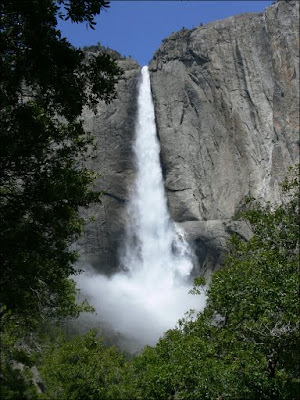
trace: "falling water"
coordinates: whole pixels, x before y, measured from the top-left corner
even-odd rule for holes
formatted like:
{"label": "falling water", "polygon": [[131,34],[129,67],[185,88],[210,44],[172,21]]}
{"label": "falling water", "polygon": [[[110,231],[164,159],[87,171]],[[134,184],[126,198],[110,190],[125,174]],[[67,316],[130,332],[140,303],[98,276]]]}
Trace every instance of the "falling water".
{"label": "falling water", "polygon": [[204,301],[204,297],[189,295],[192,284],[190,276],[193,267],[191,251],[185,239],[183,231],[171,219],[168,211],[159,156],[160,149],[156,131],[154,109],[152,99],[148,67],[143,67],[139,86],[138,107],[138,117],[136,127],[136,136],[133,149],[136,163],[136,180],[131,191],[127,212],[128,220],[123,254],[120,261],[123,268],[122,272],[111,277],[83,275],[80,279],[79,284],[84,293],[89,293],[93,297],[90,301],[94,305],[100,316],[113,330],[125,336],[133,338],[142,346],[146,344],[154,344],[165,331],[175,326],[177,321],[190,309],[202,309]]}
{"label": "falling water", "polygon": [[193,266],[189,247],[184,239],[183,232],[171,221],[168,211],[159,156],[160,148],[156,132],[154,109],[152,99],[148,67],[143,67],[138,100],[138,116],[134,149],[137,170],[136,179],[130,199],[128,210],[127,238],[125,252],[125,256],[123,260],[124,266],[137,278],[143,281],[144,290],[149,290],[151,295],[154,286],[167,290],[173,286],[176,278],[183,279],[188,278]]}

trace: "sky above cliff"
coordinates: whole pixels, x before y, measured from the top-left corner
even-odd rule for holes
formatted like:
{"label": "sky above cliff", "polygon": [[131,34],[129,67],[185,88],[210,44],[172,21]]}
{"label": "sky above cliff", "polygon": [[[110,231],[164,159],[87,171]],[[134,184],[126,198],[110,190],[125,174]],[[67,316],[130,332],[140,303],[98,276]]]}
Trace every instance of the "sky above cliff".
{"label": "sky above cliff", "polygon": [[103,45],[118,51],[121,55],[130,56],[138,61],[140,65],[147,65],[155,52],[161,44],[162,40],[183,27],[191,28],[228,17],[248,12],[260,12],[273,3],[270,1],[207,1],[179,0],[175,1],[169,0],[160,1],[150,0],[112,0],[108,10],[101,13],[96,20],[97,24],[95,30],[88,29],[86,24],[74,24],[68,21],[59,21],[59,28],[64,36],[76,47],[95,44],[99,42]]}

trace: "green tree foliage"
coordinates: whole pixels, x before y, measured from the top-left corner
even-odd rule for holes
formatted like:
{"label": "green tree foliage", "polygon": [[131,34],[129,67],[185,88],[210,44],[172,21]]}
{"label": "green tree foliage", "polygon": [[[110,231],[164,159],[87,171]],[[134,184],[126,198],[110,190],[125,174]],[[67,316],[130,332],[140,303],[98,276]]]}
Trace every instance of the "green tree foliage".
{"label": "green tree foliage", "polygon": [[1,362],[0,389],[0,398],[4,400],[30,400],[34,400],[38,399],[38,394],[36,386],[32,382],[32,374],[30,369],[34,364],[35,360],[32,354],[32,350],[28,351],[28,346],[26,342],[27,327],[22,324],[20,320],[12,317],[10,312],[8,312],[2,317],[1,324],[2,324],[0,333],[1,353],[0,352]]}
{"label": "green tree foliage", "polygon": [[243,213],[243,217],[251,223],[254,233],[253,239],[246,243],[234,237],[231,242],[225,268],[214,274],[208,294],[208,302],[204,312],[195,318],[186,318],[179,322],[177,329],[168,331],[155,348],[148,347],[135,361],[136,375],[136,387],[140,389],[140,399],[190,399],[233,400],[282,399],[287,400],[298,399],[300,394],[299,363],[299,215],[298,181],[294,178],[285,182],[283,186],[286,193],[286,203],[274,209],[269,206],[265,208],[255,205]]}
{"label": "green tree foliage", "polygon": [[[155,347],[146,347],[142,353],[130,363],[114,348],[105,348],[94,332],[67,341],[63,336],[49,346],[47,340],[42,341],[43,359],[39,368],[47,386],[46,393],[38,395],[44,399],[75,399],[174,400],[275,400],[298,400],[300,387],[299,370],[299,240],[299,218],[298,179],[292,178],[284,182],[285,203],[273,209],[268,206],[263,208],[252,202],[242,216],[251,223],[254,234],[250,242],[244,242],[235,237],[231,240],[225,268],[214,274],[207,297],[207,305],[204,311],[196,316],[191,314],[180,320],[176,329],[168,331]],[[6,347],[15,353],[11,356],[29,366],[34,362],[28,353],[24,351],[24,345],[18,348],[9,345],[12,335],[6,335],[5,339]],[[36,398],[34,387],[17,375],[16,388],[13,394],[18,393],[25,399]],[[9,381],[16,371],[6,364]],[[205,284],[204,279],[198,278],[195,292]],[[9,399],[14,399],[9,383],[6,387]],[[11,319],[8,327],[14,328]]]}
{"label": "green tree foliage", "polygon": [[46,354],[45,361],[42,371],[47,387],[47,391],[44,398],[46,399],[73,400],[87,399],[94,400],[129,400],[133,400],[135,397],[130,384],[130,377],[131,367],[122,354],[115,347],[104,348],[95,331],[91,331],[88,335],[79,336],[70,341],[63,339],[60,343],[56,343]]}
{"label": "green tree foliage", "polygon": [[92,189],[94,174],[83,166],[84,156],[93,143],[92,137],[84,132],[81,113],[84,106],[95,108],[99,100],[110,101],[115,97],[115,84],[121,71],[110,55],[103,53],[86,57],[84,52],[71,46],[57,28],[57,18],[70,19],[74,22],[87,22],[92,28],[95,24],[94,17],[109,5],[107,1],[101,0],[7,0],[0,3],[0,138],[1,142],[0,173],[0,185],[1,261],[0,299],[2,310],[10,310],[23,317],[35,315],[77,315],[80,309],[75,306],[75,284],[67,278],[75,272],[73,266],[77,254],[69,248],[82,230],[83,221],[78,215],[78,208],[99,200],[100,194]]}
{"label": "green tree foliage", "polygon": [[26,347],[22,344],[27,337],[34,335],[30,329],[35,328],[45,319],[51,317],[77,316],[80,311],[92,309],[84,302],[80,305],[76,305],[76,289],[74,281],[69,278],[75,271],[73,266],[78,254],[70,248],[82,231],[83,221],[79,216],[78,209],[99,200],[100,194],[91,187],[95,173],[84,167],[84,160],[93,147],[93,137],[84,131],[81,115],[84,106],[95,110],[100,99],[108,103],[116,96],[115,85],[121,72],[111,54],[99,51],[87,57],[84,52],[72,47],[57,28],[57,17],[75,22],[85,22],[93,29],[95,16],[110,5],[104,0],[6,0],[0,2],[0,209],[1,270],[0,285],[1,352],[0,397],[4,399],[36,399],[37,392],[30,379],[32,339]]}

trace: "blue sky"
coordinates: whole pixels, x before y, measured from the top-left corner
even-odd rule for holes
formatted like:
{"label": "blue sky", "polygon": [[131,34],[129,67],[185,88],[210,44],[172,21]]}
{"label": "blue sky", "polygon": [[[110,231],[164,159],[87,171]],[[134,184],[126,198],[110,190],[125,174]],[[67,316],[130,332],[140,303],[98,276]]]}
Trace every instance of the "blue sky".
{"label": "blue sky", "polygon": [[161,46],[161,41],[172,33],[179,30],[183,27],[191,28],[213,21],[248,12],[259,12],[264,10],[267,6],[271,5],[273,1],[207,1],[179,0],[175,1],[133,0],[112,0],[107,12],[103,11],[97,19],[97,24],[94,32],[84,24],[73,24],[68,21],[59,21],[59,27],[64,35],[76,48],[94,44],[98,42],[119,52],[123,55],[130,56],[137,60],[141,66],[148,64],[154,53]]}

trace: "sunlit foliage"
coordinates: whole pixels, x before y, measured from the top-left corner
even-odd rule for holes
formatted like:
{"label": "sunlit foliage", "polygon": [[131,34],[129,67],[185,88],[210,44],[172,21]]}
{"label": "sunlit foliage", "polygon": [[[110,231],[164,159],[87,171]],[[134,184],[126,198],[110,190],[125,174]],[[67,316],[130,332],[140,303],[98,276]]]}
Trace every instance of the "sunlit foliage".
{"label": "sunlit foliage", "polygon": [[243,242],[236,237],[232,238],[225,268],[214,274],[208,294],[208,302],[205,311],[194,319],[189,318],[181,320],[177,329],[167,332],[155,348],[148,348],[135,360],[136,376],[136,384],[141,390],[141,398],[157,399],[240,399],[283,399],[287,400],[298,399],[300,387],[299,363],[299,218],[298,176],[296,168],[296,175],[284,182],[283,186],[286,196],[286,202],[277,208],[261,207],[255,203],[240,216],[251,222],[254,235],[249,242]]}

